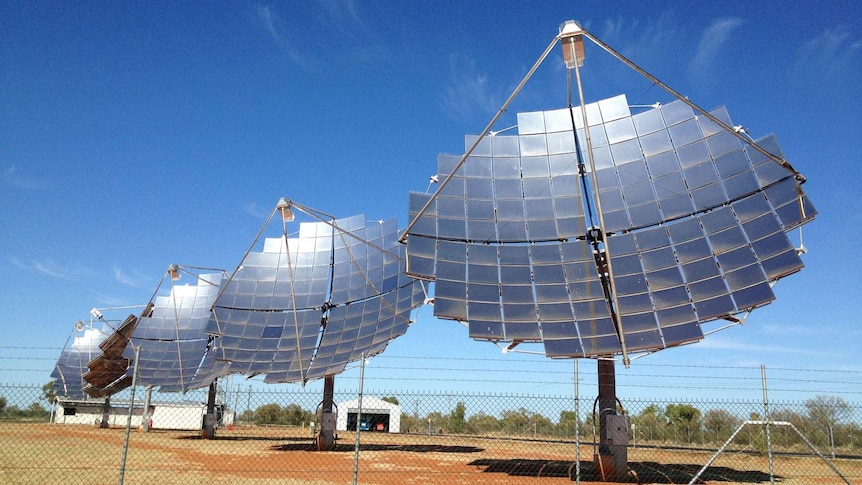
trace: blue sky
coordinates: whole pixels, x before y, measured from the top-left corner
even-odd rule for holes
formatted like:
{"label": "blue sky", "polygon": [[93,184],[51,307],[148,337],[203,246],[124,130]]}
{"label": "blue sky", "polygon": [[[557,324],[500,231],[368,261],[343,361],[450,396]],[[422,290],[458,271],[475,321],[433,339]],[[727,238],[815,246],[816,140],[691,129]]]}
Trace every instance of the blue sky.
{"label": "blue sky", "polygon": [[[680,2],[357,2],[328,0],[313,2],[77,2],[0,2],[0,305],[0,383],[44,383],[76,320],[87,318],[90,308],[146,303],[170,263],[233,270],[280,196],[341,217],[364,213],[371,220],[396,217],[404,228],[409,190],[425,191],[439,153],[463,153],[463,136],[483,128],[567,19],[578,19],[586,29],[695,102],[708,109],[722,105],[755,137],[775,132],[789,161],[809,179],[804,188],[821,214],[804,231],[806,269],[778,283],[776,302],[753,313],[746,325],[712,335],[703,342],[636,361],[631,370],[618,369],[619,379],[672,375],[691,364],[715,369],[766,368],[835,370],[853,385],[841,392],[859,399],[862,370],[859,353],[861,299],[857,296],[862,200],[859,194],[862,114],[862,7],[851,1],[819,2]],[[457,323],[433,319],[431,308],[422,308],[416,324],[377,360],[408,370],[367,370],[385,388],[410,388],[416,366],[439,367],[439,387],[520,392],[571,392],[571,364],[515,355],[503,356],[491,345],[471,341]],[[588,43],[583,85],[588,102],[625,92],[633,105],[670,101],[669,96]],[[565,72],[556,49],[497,125],[513,126],[517,111],[559,108],[565,105]],[[461,368],[523,373],[507,386],[505,378],[454,377]],[[537,384],[527,370],[553,368],[562,384]],[[662,389],[629,390],[631,394],[661,395]],[[584,361],[581,372],[592,374],[595,364]],[[415,358],[420,364],[397,364]]]}

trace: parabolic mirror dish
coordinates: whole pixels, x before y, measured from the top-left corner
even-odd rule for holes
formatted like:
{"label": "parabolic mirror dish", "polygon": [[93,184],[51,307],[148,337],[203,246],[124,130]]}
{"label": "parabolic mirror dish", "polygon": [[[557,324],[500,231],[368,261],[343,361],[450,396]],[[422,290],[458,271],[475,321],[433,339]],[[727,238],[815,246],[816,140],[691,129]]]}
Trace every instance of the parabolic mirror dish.
{"label": "parabolic mirror dish", "polygon": [[87,364],[102,352],[99,346],[114,331],[110,329],[95,328],[92,324],[86,327],[82,325],[81,329],[77,330],[71,344],[63,348],[51,376],[55,395],[73,399],[85,399],[88,395],[83,391],[87,383],[82,377],[87,370]]}
{"label": "parabolic mirror dish", "polygon": [[249,375],[266,374],[265,382],[303,382],[341,373],[350,362],[382,352],[390,341],[405,333],[411,323],[410,312],[423,303],[425,296],[422,282],[405,275],[404,245],[398,243],[398,231],[394,220],[367,223],[362,215],[339,219],[320,218],[319,213],[283,201],[278,209],[284,215],[286,209],[300,210],[318,216],[319,222],[300,222],[298,236],[289,237],[286,229],[281,237],[264,239],[261,250],[248,252],[233,275],[227,280],[215,302],[208,330],[215,337],[220,359],[228,363],[227,372]]}
{"label": "parabolic mirror dish", "polygon": [[[80,336],[76,338],[71,348],[64,350],[53,374],[58,395],[79,397],[70,393],[75,371],[82,384],[82,392],[92,397],[108,397],[132,385],[135,368],[137,368],[137,385],[156,387],[165,392],[183,392],[208,385],[223,373],[224,363],[215,360],[211,347],[211,339],[205,331],[210,317],[210,309],[218,292],[224,274],[196,274],[172,264],[162,283],[169,276],[179,279],[180,271],[195,279],[195,284],[175,284],[172,277],[169,292],[160,295],[161,282],[150,301],[138,315],[128,315],[121,323],[105,320],[101,310],[94,308],[90,313],[103,328],[99,331],[94,330],[94,323]],[[79,367],[78,362],[86,356],[87,360]]]}
{"label": "parabolic mirror dish", "polygon": [[[216,361],[209,347],[210,339],[205,331],[210,317],[210,309],[218,293],[224,275],[218,273],[197,275],[186,273],[191,277],[196,277],[196,284],[175,284],[172,279],[169,294],[156,296],[145,313],[139,318],[128,345],[123,356],[133,362],[135,357],[135,349],[139,349],[137,367],[139,385],[158,387],[165,392],[183,392],[208,385],[215,379],[224,367],[224,363]],[[132,367],[127,374],[132,375]]]}
{"label": "parabolic mirror dish", "polygon": [[[774,300],[773,282],[804,267],[797,251],[786,233],[813,219],[816,213],[794,173],[774,160],[783,156],[773,135],[751,141],[776,158],[769,157],[678,100],[633,114],[624,95],[584,105],[596,177],[581,172],[578,160],[589,160],[581,107],[518,114],[517,135],[483,137],[456,172],[460,156],[440,155],[437,178],[452,177],[436,196],[410,193],[410,227],[407,236],[407,273],[434,282],[434,315],[467,323],[471,338],[513,346],[527,342],[541,343],[548,357],[602,357],[624,353],[623,340],[629,351],[648,352],[703,339],[702,323],[743,313]],[[593,223],[595,207],[600,207],[605,226],[604,241]],[[734,126],[723,107],[710,113],[729,126]],[[468,135],[466,145],[472,148],[478,137]],[[612,312],[620,318],[618,332]]]}

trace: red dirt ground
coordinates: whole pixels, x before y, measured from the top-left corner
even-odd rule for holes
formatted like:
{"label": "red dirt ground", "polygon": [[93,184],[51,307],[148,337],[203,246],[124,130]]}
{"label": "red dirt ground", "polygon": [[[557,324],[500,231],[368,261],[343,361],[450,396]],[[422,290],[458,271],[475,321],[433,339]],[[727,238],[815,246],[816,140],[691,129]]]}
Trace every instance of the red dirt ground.
{"label": "red dirt ground", "polygon": [[[192,432],[156,431],[145,433],[134,430],[130,435],[124,478],[126,483],[289,483],[323,485],[352,483],[356,471],[359,484],[391,485],[439,483],[480,485],[535,483],[560,484],[573,483],[575,450],[573,443],[449,436],[399,435],[364,433],[361,437],[358,469],[354,471],[355,433],[343,433],[334,451],[313,452],[311,434],[306,430],[252,427],[219,430],[215,440],[203,440]],[[118,483],[125,430],[68,425],[0,423],[0,483]],[[638,448],[629,451],[629,483],[687,483],[712,453],[672,452]],[[704,476],[709,484],[770,483],[766,458],[747,455],[721,457]],[[820,460],[801,458],[794,461],[776,461],[775,472],[784,484],[845,483]],[[594,473],[591,446],[581,446],[582,484],[593,484]],[[848,462],[839,465],[850,478],[862,476],[862,463]]]}

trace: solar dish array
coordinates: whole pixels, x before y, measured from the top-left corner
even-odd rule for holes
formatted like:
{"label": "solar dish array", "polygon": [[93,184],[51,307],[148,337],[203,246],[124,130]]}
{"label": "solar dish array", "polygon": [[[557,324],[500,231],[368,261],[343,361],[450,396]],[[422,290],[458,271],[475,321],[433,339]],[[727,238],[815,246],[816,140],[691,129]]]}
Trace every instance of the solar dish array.
{"label": "solar dish array", "polygon": [[[453,176],[437,195],[410,193],[410,220],[431,202],[410,230],[407,240],[408,275],[434,280],[435,316],[467,322],[471,338],[496,342],[541,342],[549,357],[586,357],[615,355],[623,349],[610,311],[616,309],[628,351],[652,351],[703,338],[701,322],[727,317],[773,301],[771,282],[801,269],[803,265],[786,232],[812,219],[816,213],[791,172],[679,101],[632,114],[624,95],[585,105],[597,187],[592,187],[592,177],[580,179],[578,157],[587,162],[585,129],[580,108],[518,114],[518,135],[484,137],[460,169],[452,173],[461,157],[442,154],[438,160],[438,180]],[[600,279],[607,270],[597,263],[594,241],[596,218],[591,216],[597,192],[607,233],[602,244],[611,264],[617,305]],[[771,154],[782,157],[777,141],[771,135],[755,142]],[[711,113],[732,127],[724,108]],[[472,146],[477,137],[467,136],[465,145]]]}
{"label": "solar dish array", "polygon": [[[75,398],[108,396],[131,385],[135,356],[138,349],[137,385],[158,387],[161,391],[180,392],[207,386],[221,376],[237,373],[249,376],[264,374],[267,382],[304,382],[342,372],[350,362],[382,352],[391,340],[407,332],[412,311],[426,300],[423,282],[406,276],[404,259],[405,247],[399,243],[395,219],[367,224],[361,215],[324,222],[302,222],[297,237],[265,238],[260,253],[249,250],[230,279],[219,273],[194,275],[197,284],[172,284],[169,294],[156,295],[139,315],[130,315],[114,329],[103,320],[104,330],[82,329],[69,348],[64,348],[52,375],[57,395]],[[179,268],[173,264],[169,273]]]}
{"label": "solar dish array", "polygon": [[229,362],[228,372],[251,375],[266,374],[265,382],[302,382],[341,372],[348,363],[383,351],[389,341],[405,333],[410,323],[410,312],[425,300],[421,283],[405,275],[403,259],[404,247],[397,242],[398,233],[394,219],[366,226],[363,215],[330,221],[300,223],[299,237],[267,238],[261,252],[249,252],[224,287],[214,306],[208,329],[217,338],[222,360]]}
{"label": "solar dish array", "polygon": [[[53,374],[58,395],[104,397],[130,386],[134,349],[139,349],[139,384],[173,392],[203,387],[226,374],[265,375],[265,382],[303,382],[342,372],[349,363],[383,351],[390,341],[408,330],[411,311],[425,301],[422,279],[434,280],[434,316],[467,322],[471,338],[499,343],[540,343],[549,357],[599,357],[631,351],[648,352],[702,339],[702,323],[747,312],[775,299],[771,284],[804,266],[787,234],[816,215],[794,172],[781,165],[781,149],[772,135],[753,142],[770,157],[677,100],[632,114],[624,95],[585,105],[587,128],[579,108],[518,114],[517,136],[466,137],[466,145],[475,148],[462,165],[460,156],[440,155],[437,178],[447,180],[437,195],[410,193],[411,230],[403,247],[394,220],[366,224],[363,216],[300,223],[297,237],[265,238],[260,252],[249,251],[229,279],[219,274],[199,275],[198,285],[173,286],[169,295],[155,297],[139,316],[131,315],[111,334],[88,329],[63,351]],[[728,126],[733,124],[723,107],[710,113]],[[596,227],[600,210],[605,232]]]}

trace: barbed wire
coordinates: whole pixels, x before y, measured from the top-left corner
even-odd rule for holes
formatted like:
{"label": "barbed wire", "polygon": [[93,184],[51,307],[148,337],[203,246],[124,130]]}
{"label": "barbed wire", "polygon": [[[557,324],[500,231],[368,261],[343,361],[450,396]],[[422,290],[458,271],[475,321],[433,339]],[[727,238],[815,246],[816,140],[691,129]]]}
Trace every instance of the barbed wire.
{"label": "barbed wire", "polygon": [[[542,359],[530,360],[507,358],[496,358],[462,357],[458,356],[457,362],[491,362],[509,365],[521,365],[526,364],[537,365],[560,366],[561,360]],[[760,366],[729,365],[673,364],[661,364],[640,362],[636,367],[641,368],[657,367],[662,368],[679,368],[727,370],[761,370]],[[777,367],[767,367],[767,372],[797,372],[862,375],[862,370]],[[412,360],[453,362],[453,357],[447,357],[396,355],[383,354],[372,357],[375,361],[382,360]],[[0,350],[37,350],[62,351],[63,347],[17,346],[0,346]],[[0,361],[7,360],[57,360],[53,357],[38,357],[0,356]],[[459,370],[456,368],[436,368],[422,367],[423,370]],[[547,372],[568,373],[565,371],[543,370],[534,372],[549,373]],[[672,377],[676,378],[681,377],[675,373]],[[770,376],[770,380],[776,380],[777,378]],[[478,370],[470,368],[466,370]],[[585,359],[591,361],[594,359]]]}
{"label": "barbed wire", "polygon": [[18,356],[12,357],[4,356],[0,356],[0,361],[9,360],[25,360],[32,361],[30,360],[56,362],[57,358],[45,357],[28,357]]}
{"label": "barbed wire", "polygon": [[[574,369],[562,367],[560,361],[477,357],[419,357],[403,355],[378,355],[368,367],[374,371],[364,376],[368,382],[389,382],[409,390],[416,385],[416,376],[422,376],[419,382],[431,383],[439,389],[441,383],[463,388],[479,389],[483,386],[496,388],[508,385],[520,386],[519,392],[534,392],[549,388],[557,390],[571,388],[575,378]],[[644,390],[663,392],[667,390],[724,393],[728,391],[753,395],[763,390],[760,366],[653,364],[639,364],[635,372],[618,372],[616,378],[621,393],[636,394]],[[770,367],[766,381],[769,392],[783,395],[797,395],[833,394],[855,399],[862,394],[862,372],[848,369],[806,369]],[[33,375],[41,374],[47,383],[54,368],[55,358],[35,355],[0,355],[0,372],[10,374],[1,377],[8,379],[16,374],[26,376],[26,380],[34,379]],[[580,371],[577,376],[578,383],[589,387],[597,385],[598,377],[593,371]],[[24,347],[0,346],[0,349],[31,350],[52,350],[54,347]],[[359,378],[352,373],[339,375],[339,380],[355,381]],[[649,372],[673,368],[679,372]],[[39,363],[31,366],[25,363]]]}
{"label": "barbed wire", "polygon": [[33,347],[11,346],[0,346],[0,350],[49,350],[59,352],[63,350],[63,347]]}
{"label": "barbed wire", "polygon": [[[382,366],[375,369],[381,371],[432,372],[463,373],[461,372],[479,373],[484,375],[498,373],[529,375],[541,374],[565,376],[568,382],[572,382],[573,376],[572,372],[550,370],[517,369],[472,368],[405,366]],[[672,374],[651,374],[621,375],[617,374],[617,380],[626,381],[630,379],[674,379],[674,384],[666,387],[679,387],[679,380],[698,380],[707,379],[716,376],[702,375]],[[859,383],[845,380],[832,382],[821,379],[813,379],[770,377],[768,382],[783,382],[819,384],[831,383],[845,386]],[[721,380],[736,381],[761,382],[761,377],[753,377],[726,375],[721,375]],[[49,368],[0,368],[0,371],[17,372],[50,372],[54,367]],[[0,357],[0,362],[7,361],[43,361],[54,362],[49,358],[27,357]],[[455,378],[451,375],[438,380],[444,380],[463,382],[497,382],[486,378],[478,379]],[[596,376],[589,374],[580,374],[578,382],[591,382],[596,380]],[[555,381],[527,381],[538,384],[562,384],[561,380]],[[366,376],[367,379],[388,379],[392,376]],[[643,386],[642,384],[627,384],[627,387],[634,387]],[[515,382],[510,379],[505,379],[500,382]],[[432,380],[429,376],[421,380]],[[760,385],[752,387],[759,389]]]}
{"label": "barbed wire", "polygon": [[[673,364],[663,364],[640,362],[635,367],[639,368],[650,367],[681,368],[680,367],[699,369],[736,370],[749,370],[760,371],[761,365],[733,365]],[[506,358],[492,358],[458,357],[457,362],[493,362],[506,364],[521,365],[528,363],[532,365],[554,365],[559,366],[561,362],[568,362],[564,360],[548,359],[521,360]],[[775,371],[784,372],[807,372],[862,375],[862,370],[836,369],[823,369],[780,367],[766,366],[767,373]],[[414,356],[382,354],[374,357],[375,360],[400,359],[430,361],[453,361],[452,357],[442,357],[426,356],[418,357]],[[592,362],[595,359],[583,359]]]}
{"label": "barbed wire", "polygon": [[51,371],[46,371],[46,369],[30,369],[10,368],[0,368],[0,371],[11,372],[35,372],[44,373],[49,372]]}

